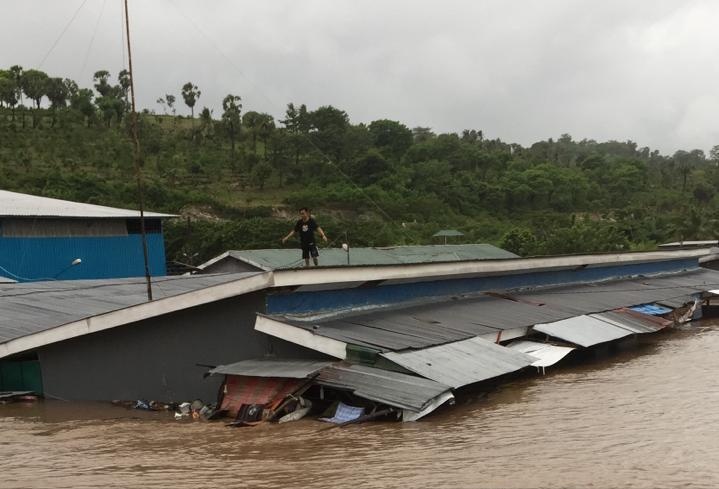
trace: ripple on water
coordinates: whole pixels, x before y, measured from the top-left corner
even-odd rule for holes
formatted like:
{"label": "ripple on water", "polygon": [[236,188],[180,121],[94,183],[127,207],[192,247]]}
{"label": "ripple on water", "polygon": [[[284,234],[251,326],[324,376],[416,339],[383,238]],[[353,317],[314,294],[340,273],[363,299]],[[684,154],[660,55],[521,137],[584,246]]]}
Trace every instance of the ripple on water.
{"label": "ripple on water", "polygon": [[372,423],[328,431],[325,424],[308,419],[291,424],[229,429],[218,423],[175,423],[157,415],[138,415],[102,405],[46,402],[34,406],[0,405],[0,458],[2,462],[2,487],[142,487],[159,484],[180,488],[228,486],[262,488],[285,487],[454,487],[628,487],[641,488],[674,486],[709,487],[719,486],[719,470],[713,462],[719,457],[719,439],[714,428],[719,420],[719,391],[715,378],[719,365],[719,323],[705,322],[699,328],[665,333],[639,339],[634,348],[622,349],[610,358],[597,358],[555,369],[543,377],[532,373],[497,388],[485,399],[464,400],[417,423]]}

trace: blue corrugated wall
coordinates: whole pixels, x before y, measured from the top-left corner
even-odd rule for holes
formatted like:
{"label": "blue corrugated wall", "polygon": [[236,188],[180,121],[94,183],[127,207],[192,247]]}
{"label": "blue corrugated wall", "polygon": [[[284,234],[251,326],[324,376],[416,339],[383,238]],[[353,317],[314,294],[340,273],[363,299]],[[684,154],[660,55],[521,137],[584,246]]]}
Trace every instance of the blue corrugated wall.
{"label": "blue corrugated wall", "polygon": [[[73,279],[120,278],[127,277],[144,276],[144,264],[140,234],[132,234],[127,236],[95,237],[0,237],[0,267],[4,268],[7,272],[0,269],[0,275],[21,281],[51,279],[67,280]],[[165,251],[163,235],[158,233],[147,234],[150,273],[154,276],[166,275]],[[75,266],[69,266],[75,258],[80,258],[82,263]]]}
{"label": "blue corrugated wall", "polygon": [[273,314],[296,314],[362,307],[396,304],[412,300],[435,297],[441,297],[493,290],[498,291],[517,288],[580,283],[659,273],[675,272],[698,268],[698,258],[683,258],[679,259],[636,264],[616,265],[569,270],[537,272],[522,274],[489,276],[472,278],[452,279],[399,284],[382,285],[372,288],[354,288],[335,290],[304,292],[284,292],[267,295],[267,312]]}

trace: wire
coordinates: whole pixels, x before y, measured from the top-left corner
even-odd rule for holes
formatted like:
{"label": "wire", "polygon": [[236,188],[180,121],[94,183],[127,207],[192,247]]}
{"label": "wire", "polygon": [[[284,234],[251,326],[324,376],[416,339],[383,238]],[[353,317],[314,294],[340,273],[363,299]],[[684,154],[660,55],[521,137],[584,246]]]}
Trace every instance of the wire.
{"label": "wire", "polygon": [[125,29],[124,4],[124,0],[119,0],[120,4],[120,12],[121,30],[120,28],[121,34],[121,43],[120,47],[122,63],[122,67],[123,69],[127,68],[125,56],[125,47],[126,43],[125,38]]}
{"label": "wire", "polygon": [[104,12],[107,0],[103,0],[102,6],[94,28],[83,63],[80,73],[80,77],[83,78],[84,74],[94,41]]}
{"label": "wire", "polygon": [[38,66],[38,69],[42,67],[44,63],[55,48],[58,44],[64,35],[76,18],[80,11],[84,6],[87,2],[87,0],[83,0],[79,7],[78,7],[69,21],[65,26],[51,47],[42,59]]}
{"label": "wire", "polygon": [[[224,58],[226,62],[264,98],[277,110],[281,110],[280,106],[271,99],[255,84],[250,80],[234,62],[230,57],[226,55],[216,42],[211,38],[197,25],[193,19],[180,10],[178,6],[171,1],[167,0],[177,12],[191,24],[220,55]],[[328,164],[337,170],[340,175],[344,178],[357,190],[375,207],[390,221],[394,220],[378,203],[374,201],[364,189],[356,184],[337,164],[333,162],[329,156],[318,147],[309,135],[302,133],[302,135],[305,139],[325,160]]]}

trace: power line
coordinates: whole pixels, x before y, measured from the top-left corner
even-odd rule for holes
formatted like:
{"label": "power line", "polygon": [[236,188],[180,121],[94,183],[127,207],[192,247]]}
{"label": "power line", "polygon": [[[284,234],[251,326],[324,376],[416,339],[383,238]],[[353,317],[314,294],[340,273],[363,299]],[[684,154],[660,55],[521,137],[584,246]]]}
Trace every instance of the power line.
{"label": "power line", "polygon": [[87,65],[93,44],[104,12],[107,0],[103,0],[102,6],[95,25],[86,53],[80,73],[81,79],[84,75],[85,69]]}
{"label": "power line", "polygon": [[80,11],[84,6],[87,2],[87,0],[83,0],[83,1],[74,13],[63,29],[60,34],[50,48],[42,59],[38,66],[38,69],[42,67],[44,63],[55,48],[58,44],[64,35],[76,18]]}
{"label": "power line", "polygon": [[[195,29],[225,60],[240,76],[250,83],[259,94],[264,98],[277,110],[282,110],[279,105],[271,99],[256,85],[248,78],[229,56],[227,56],[224,52],[212,38],[204,32],[194,20],[179,9],[172,1],[168,0],[168,3],[184,18],[192,25]],[[325,160],[328,164],[337,170],[340,175],[365,197],[365,199],[380,211],[388,220],[393,221],[393,219],[378,203],[374,201],[364,189],[358,185],[335,163],[331,159],[327,154],[318,147],[309,135],[302,133],[302,135],[305,139]]]}

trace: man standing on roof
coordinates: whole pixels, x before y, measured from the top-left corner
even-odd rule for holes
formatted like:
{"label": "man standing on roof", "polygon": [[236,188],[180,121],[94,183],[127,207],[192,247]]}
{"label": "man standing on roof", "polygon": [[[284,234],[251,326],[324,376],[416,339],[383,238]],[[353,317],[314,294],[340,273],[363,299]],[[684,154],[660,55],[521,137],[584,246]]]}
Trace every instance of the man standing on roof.
{"label": "man standing on roof", "polygon": [[286,236],[281,239],[283,244],[296,233],[299,233],[303,258],[305,262],[305,266],[309,266],[309,258],[312,257],[315,266],[319,265],[318,260],[319,253],[315,241],[315,229],[319,232],[323,240],[327,242],[328,240],[324,232],[311,215],[310,211],[307,207],[299,208],[300,219],[296,223],[292,231]]}

